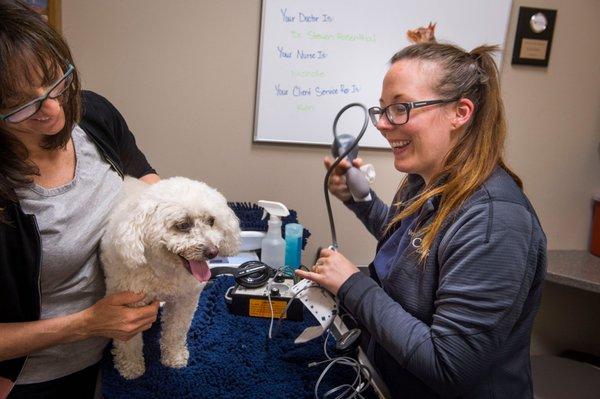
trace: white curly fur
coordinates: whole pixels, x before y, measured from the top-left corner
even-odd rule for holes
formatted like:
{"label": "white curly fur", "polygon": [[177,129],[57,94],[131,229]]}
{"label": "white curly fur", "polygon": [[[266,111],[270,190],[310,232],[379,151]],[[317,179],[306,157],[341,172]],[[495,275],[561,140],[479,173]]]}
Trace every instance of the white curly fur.
{"label": "white curly fur", "polygon": [[[232,255],[238,252],[240,237],[239,221],[221,194],[204,183],[181,177],[175,177],[163,180],[153,185],[148,185],[136,179],[127,177],[124,184],[123,199],[110,216],[105,234],[101,242],[101,257],[106,279],[107,295],[123,291],[144,292],[148,296],[139,306],[158,300],[166,302],[162,310],[161,361],[164,365],[177,368],[186,366],[188,361],[187,336],[200,294],[205,285],[194,278],[184,266],[184,260],[205,261],[217,248],[219,255]],[[113,340],[114,365],[122,376],[128,379],[137,378],[145,372],[141,333],[128,341]],[[182,221],[192,227],[187,232],[180,229]]]}

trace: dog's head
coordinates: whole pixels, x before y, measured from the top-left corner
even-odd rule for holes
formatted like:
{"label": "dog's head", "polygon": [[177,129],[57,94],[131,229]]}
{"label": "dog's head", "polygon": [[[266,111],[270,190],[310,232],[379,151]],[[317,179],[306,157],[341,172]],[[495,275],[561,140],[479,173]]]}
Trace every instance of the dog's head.
{"label": "dog's head", "polygon": [[238,251],[240,240],[239,220],[228,206],[226,200],[219,192],[204,183],[181,177],[173,177],[146,187],[133,198],[128,199],[129,203],[118,222],[115,247],[128,266],[135,268],[148,264],[155,268],[163,268],[163,272],[169,273],[168,268],[184,268],[201,282],[208,280],[210,273],[206,261],[218,255],[233,255]]}

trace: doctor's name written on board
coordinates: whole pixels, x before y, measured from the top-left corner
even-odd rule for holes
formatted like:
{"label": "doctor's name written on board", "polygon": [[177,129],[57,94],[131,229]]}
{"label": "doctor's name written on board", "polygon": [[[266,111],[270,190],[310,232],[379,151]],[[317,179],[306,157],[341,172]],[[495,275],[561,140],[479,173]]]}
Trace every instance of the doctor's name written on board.
{"label": "doctor's name written on board", "polygon": [[299,85],[295,85],[290,87],[286,87],[276,83],[275,88],[275,93],[277,97],[283,96],[298,97],[307,97],[311,96],[318,97],[338,95],[346,95],[359,93],[361,89],[359,84],[340,84],[336,86],[326,87],[317,86],[311,87],[304,87]]}
{"label": "doctor's name written on board", "polygon": [[[290,30],[291,38],[296,39],[305,40],[303,39],[322,41],[339,41],[352,42],[375,43],[376,39],[375,35],[367,33],[335,32],[331,32],[335,19],[330,13],[299,11],[290,11],[286,8],[280,8],[281,21],[286,25],[292,26],[295,28]],[[297,29],[301,27],[307,27],[307,30],[302,31]],[[325,31],[319,31],[318,29],[321,25]],[[308,27],[314,27],[313,29]]]}

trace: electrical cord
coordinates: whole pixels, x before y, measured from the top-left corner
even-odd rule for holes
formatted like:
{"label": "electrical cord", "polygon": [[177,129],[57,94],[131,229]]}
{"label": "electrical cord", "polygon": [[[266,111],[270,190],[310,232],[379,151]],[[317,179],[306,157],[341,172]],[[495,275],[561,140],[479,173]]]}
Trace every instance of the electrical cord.
{"label": "electrical cord", "polygon": [[[327,353],[327,343],[330,335],[331,335],[329,330],[324,342],[324,352],[327,359],[319,362],[313,362],[309,364],[309,368],[320,364],[329,363],[322,372],[318,379],[314,390],[315,398],[319,399],[318,391],[323,380],[327,374],[335,365],[339,364],[351,367],[355,370],[356,375],[352,384],[343,384],[333,388],[323,394],[322,398],[325,399],[337,392],[344,389],[335,399],[350,398],[363,398],[362,394],[371,384],[371,375],[370,370],[355,359],[345,356],[333,358]],[[348,394],[350,396],[344,396]]]}
{"label": "electrical cord", "polygon": [[338,392],[343,389],[343,390],[339,395],[334,398],[339,399],[346,399],[358,397],[359,398],[363,398],[362,394],[371,384],[371,377],[370,372],[367,367],[361,364],[355,359],[348,357],[339,357],[313,364],[313,366],[325,363],[329,363],[322,372],[317,381],[314,389],[315,399],[319,399],[319,389],[327,373],[336,365],[342,365],[352,367],[356,373],[356,375],[352,384],[343,384],[333,388],[323,394],[322,398],[325,399]]}
{"label": "electrical cord", "polygon": [[334,162],[327,171],[324,181],[324,189],[326,205],[328,214],[332,238],[332,247],[337,250],[338,246],[337,239],[333,217],[330,200],[328,186],[329,179],[332,173],[340,162],[354,149],[363,136],[368,125],[368,113],[367,109],[363,104],[357,103],[351,103],[342,108],[335,117],[333,124],[333,131],[334,139],[337,138],[337,123],[342,114],[348,109],[356,106],[362,108],[365,114],[364,123],[358,136],[349,148],[336,158]]}
{"label": "electrical cord", "polygon": [[[345,360],[340,362],[340,364],[346,365],[354,367],[357,371],[357,377],[352,385],[347,384],[341,385],[350,387],[359,397],[363,396],[359,394],[367,389],[371,384],[371,374],[370,370],[355,359],[345,356],[340,357]],[[340,358],[331,358],[327,351],[327,342],[331,333],[329,330],[324,343],[324,352],[326,356],[329,360],[333,361]],[[362,378],[361,372],[365,374],[366,383],[363,383]],[[330,390],[323,396],[325,397],[334,390]],[[323,371],[322,376],[324,377],[328,369]],[[354,386],[358,381],[358,386],[354,388]],[[350,398],[357,396],[353,394]],[[342,396],[338,396],[339,399]],[[318,385],[316,388],[318,389]]]}
{"label": "electrical cord", "polygon": [[[323,380],[329,371],[337,364],[351,367],[355,370],[356,375],[352,384],[343,384],[333,388],[323,394],[322,399],[328,399],[334,394],[343,389],[334,399],[365,398],[361,395],[371,384],[371,374],[369,369],[357,360],[350,357],[344,356],[332,358],[327,351],[327,345],[333,323],[338,312],[334,308],[331,319],[325,327],[323,332],[327,332],[324,342],[323,348],[326,360],[311,363],[307,366],[311,367],[326,363],[329,363],[321,373],[315,385],[314,393],[316,399],[319,399],[318,391]],[[279,330],[283,317],[289,309],[293,300],[303,291],[312,288],[320,289],[327,292],[323,287],[317,286],[306,286],[293,295],[279,316],[273,333],[273,327],[275,316],[271,300],[270,288],[267,286],[268,298],[271,314],[271,318],[268,336],[269,340],[273,338]]]}
{"label": "electrical cord", "polygon": [[267,286],[268,298],[269,305],[271,313],[271,318],[269,330],[268,334],[268,338],[271,339],[272,339],[272,331],[274,320],[274,312],[271,299],[271,284],[268,284]]}

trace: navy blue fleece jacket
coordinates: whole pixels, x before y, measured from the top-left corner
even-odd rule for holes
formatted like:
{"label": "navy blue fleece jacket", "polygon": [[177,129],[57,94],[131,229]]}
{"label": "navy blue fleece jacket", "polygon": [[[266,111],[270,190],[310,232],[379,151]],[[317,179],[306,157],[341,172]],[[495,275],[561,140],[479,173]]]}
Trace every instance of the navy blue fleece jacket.
{"label": "navy blue fleece jacket", "polygon": [[[465,398],[529,398],[533,397],[530,364],[530,337],[534,318],[540,303],[541,289],[546,267],[546,239],[534,210],[522,191],[502,168],[497,168],[490,177],[443,226],[435,239],[425,263],[420,263],[413,243],[394,260],[388,275],[379,283],[362,273],[353,274],[337,292],[341,302],[370,335],[367,352],[388,386],[393,397],[414,398],[460,397]],[[397,210],[375,196],[371,202],[346,204],[360,219],[371,233],[383,243],[383,228]],[[425,204],[418,217],[419,223],[428,223],[437,212],[440,198],[434,198]],[[424,182],[417,176],[409,176],[409,184],[403,198],[408,199],[419,191]]]}

